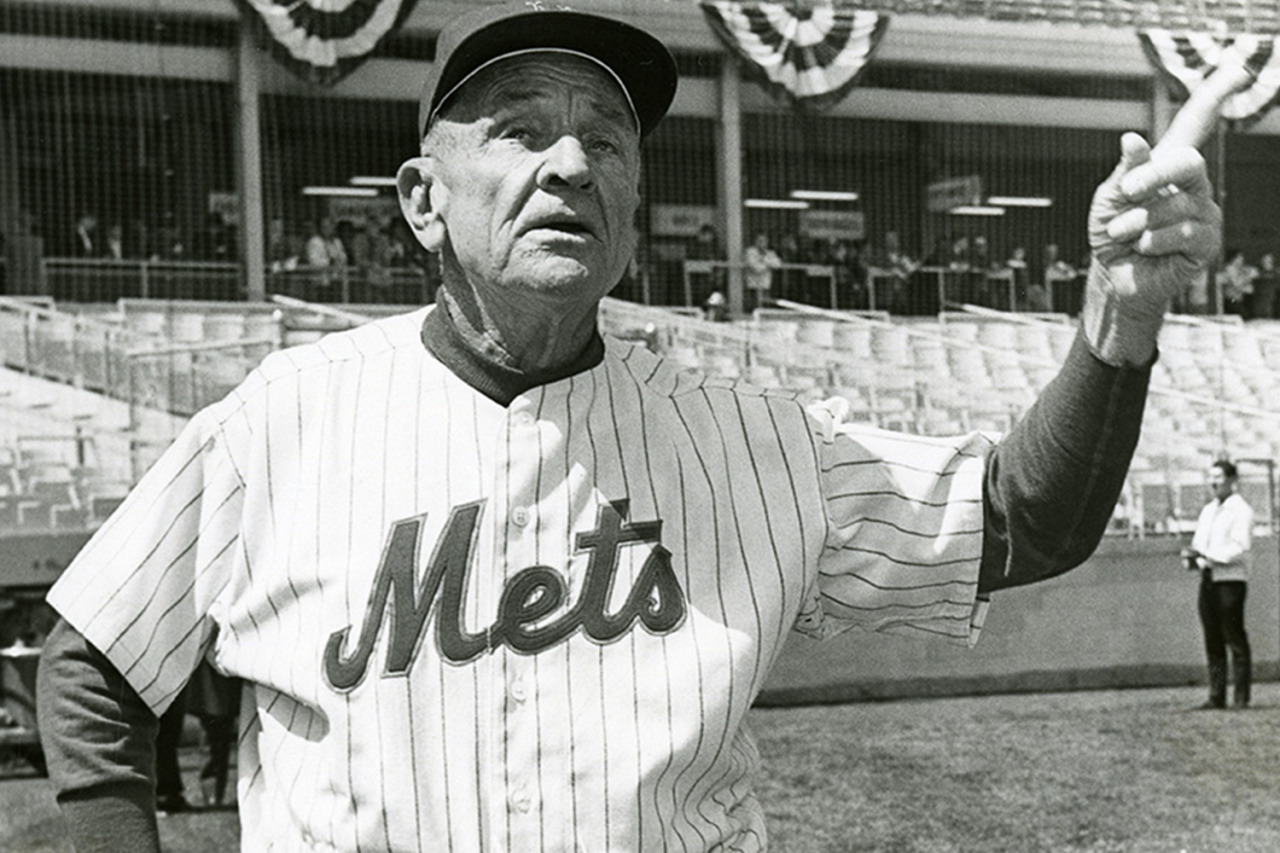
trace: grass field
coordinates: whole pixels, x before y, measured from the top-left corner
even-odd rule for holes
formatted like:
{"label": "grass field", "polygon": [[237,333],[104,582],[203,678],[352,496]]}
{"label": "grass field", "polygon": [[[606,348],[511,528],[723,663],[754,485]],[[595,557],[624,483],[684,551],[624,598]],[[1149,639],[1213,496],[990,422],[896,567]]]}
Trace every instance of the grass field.
{"label": "grass field", "polygon": [[[1270,853],[1280,850],[1280,684],[1255,685],[1255,706],[1245,711],[1197,711],[1203,688],[1037,694],[754,710],[751,719],[765,763],[757,791],[765,805],[774,853],[1035,853],[1039,851],[1129,851],[1140,853]],[[0,779],[0,853],[70,853],[46,783],[12,764]],[[168,853],[221,853],[238,847],[235,813],[221,811],[163,817],[162,836]],[[200,757],[187,752],[183,765],[193,771]]]}

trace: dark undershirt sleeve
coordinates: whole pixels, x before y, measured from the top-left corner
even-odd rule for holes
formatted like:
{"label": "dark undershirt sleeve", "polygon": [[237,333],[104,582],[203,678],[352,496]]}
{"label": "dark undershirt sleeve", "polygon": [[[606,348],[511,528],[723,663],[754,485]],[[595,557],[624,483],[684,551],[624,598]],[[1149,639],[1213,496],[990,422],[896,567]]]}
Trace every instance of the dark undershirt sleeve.
{"label": "dark undershirt sleeve", "polygon": [[43,647],[38,675],[37,700],[40,735],[52,783],[77,853],[107,853],[111,851],[160,851],[154,801],[154,745],[158,720],[116,668],[74,628],[60,619]]}
{"label": "dark undershirt sleeve", "polygon": [[980,594],[1048,579],[1079,565],[1093,553],[1105,531],[1122,488],[1139,434],[1151,372],[1149,368],[1118,368],[1102,362],[1091,351],[1079,333],[1059,375],[1047,385],[1037,401],[988,458],[984,492],[984,541],[979,583]]}

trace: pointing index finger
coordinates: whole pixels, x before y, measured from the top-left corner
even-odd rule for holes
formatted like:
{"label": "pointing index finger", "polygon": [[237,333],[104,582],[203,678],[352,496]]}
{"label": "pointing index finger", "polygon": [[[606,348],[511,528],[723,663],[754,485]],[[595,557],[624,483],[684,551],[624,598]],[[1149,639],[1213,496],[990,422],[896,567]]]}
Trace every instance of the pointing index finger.
{"label": "pointing index finger", "polygon": [[1200,148],[1207,142],[1215,126],[1225,102],[1230,96],[1248,87],[1255,79],[1255,74],[1242,63],[1221,66],[1198,86],[1172,120],[1165,133],[1154,148],[1153,153],[1169,149],[1186,146]]}

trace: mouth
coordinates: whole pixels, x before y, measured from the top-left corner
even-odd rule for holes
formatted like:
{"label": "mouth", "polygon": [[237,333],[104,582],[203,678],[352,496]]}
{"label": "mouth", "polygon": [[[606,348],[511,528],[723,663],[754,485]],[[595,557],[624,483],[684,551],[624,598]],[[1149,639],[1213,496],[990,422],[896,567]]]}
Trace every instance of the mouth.
{"label": "mouth", "polygon": [[575,219],[550,219],[535,222],[525,229],[527,233],[538,231],[548,231],[563,235],[579,238],[596,237],[594,230],[585,222]]}

